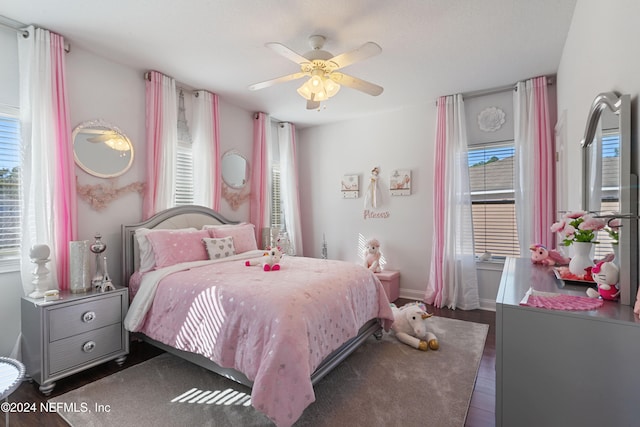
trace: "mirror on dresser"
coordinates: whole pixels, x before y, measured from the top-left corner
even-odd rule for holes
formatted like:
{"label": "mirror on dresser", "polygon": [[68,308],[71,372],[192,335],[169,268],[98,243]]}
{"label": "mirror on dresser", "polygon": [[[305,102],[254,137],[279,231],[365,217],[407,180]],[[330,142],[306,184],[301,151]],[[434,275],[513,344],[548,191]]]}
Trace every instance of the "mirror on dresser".
{"label": "mirror on dresser", "polygon": [[102,178],[110,178],[122,175],[132,166],[134,155],[133,145],[123,131],[101,119],[82,122],[74,129],[72,137],[74,156],[77,165],[87,173]]}
{"label": "mirror on dresser", "polygon": [[[581,142],[582,152],[582,209],[610,218],[617,217],[621,219],[617,258],[620,269],[619,279],[620,293],[620,300],[622,304],[630,305],[634,303],[638,285],[638,206],[636,162],[633,157],[637,155],[631,142],[630,95],[618,95],[612,91],[597,95],[592,104],[587,120],[584,137]],[[597,248],[596,257],[599,258],[613,250],[612,242],[602,230],[597,238],[603,243]]]}

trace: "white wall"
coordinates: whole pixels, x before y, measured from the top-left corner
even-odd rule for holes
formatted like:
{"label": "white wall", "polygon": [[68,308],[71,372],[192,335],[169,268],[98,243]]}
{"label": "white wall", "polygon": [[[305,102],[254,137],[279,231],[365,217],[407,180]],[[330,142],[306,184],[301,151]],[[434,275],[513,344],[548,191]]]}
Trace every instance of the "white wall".
{"label": "white wall", "polygon": [[[320,256],[323,234],[327,237],[329,258],[360,262],[357,249],[358,235],[378,238],[388,263],[386,269],[401,271],[401,297],[421,300],[425,292],[430,269],[432,242],[432,209],[435,126],[435,98],[421,106],[394,111],[366,118],[300,130],[298,137],[298,149],[302,206],[304,249],[305,256]],[[482,142],[513,138],[512,105],[512,92],[505,92],[465,101],[470,138]],[[502,269],[502,264],[479,264],[479,294],[483,308],[493,309]],[[373,166],[381,167],[380,181],[383,198],[376,211],[390,213],[386,219],[367,219],[363,218],[364,195]],[[478,127],[475,119],[479,111],[488,106],[499,106],[507,113],[508,121],[495,136],[473,131]],[[412,173],[412,192],[411,196],[391,197],[388,193],[389,174],[393,169],[410,169]],[[344,174],[360,174],[360,192],[359,199],[342,199],[339,182]]]}
{"label": "white wall", "polygon": [[[79,185],[112,184],[116,187],[122,187],[136,181],[145,181],[146,165],[145,134],[145,83],[143,77],[144,70],[135,70],[101,57],[74,45],[71,39],[71,52],[66,55],[67,90],[72,128],[85,121],[100,118],[120,128],[132,141],[135,152],[134,163],[131,169],[121,176],[111,180],[95,178],[76,166],[76,173]],[[141,221],[142,197],[137,193],[128,193],[109,204],[105,209],[98,211],[91,208],[85,201],[78,199],[78,240],[91,240],[96,232],[100,232],[107,247],[109,274],[116,283],[120,280],[121,258],[120,226],[124,223],[133,223]],[[253,114],[219,99],[221,153],[234,148],[251,160]],[[9,355],[20,331],[20,309],[19,301],[22,291],[19,273],[0,273],[0,287],[6,292],[0,302],[0,322],[3,326],[3,332],[0,336],[0,355]],[[0,51],[11,59],[0,62],[0,103],[18,105],[18,82],[16,36],[12,31],[0,31]],[[229,219],[248,220],[248,202],[234,212],[226,202],[222,200],[220,212]],[[203,88],[215,92],[216,88]]]}
{"label": "white wall", "polygon": [[632,113],[632,144],[637,148],[640,132],[638,126],[640,115],[638,107],[638,93],[640,89],[640,56],[634,47],[640,36],[638,21],[640,14],[640,2],[629,0],[619,0],[603,2],[596,0],[580,0],[576,5],[570,29],[561,60],[557,76],[558,84],[558,116],[565,115],[565,127],[567,142],[567,154],[560,165],[567,170],[567,182],[563,183],[566,187],[568,209],[579,209],[581,204],[581,189],[579,184],[581,175],[579,142],[583,138],[588,113],[592,102],[596,95],[602,92],[615,91],[621,94],[630,94]]}
{"label": "white wall", "polygon": [[[403,109],[383,114],[330,125],[303,129],[298,133],[298,149],[304,244],[304,256],[320,257],[323,234],[326,235],[329,258],[360,262],[357,246],[359,233],[367,238],[378,237],[388,263],[386,268],[401,271],[401,287],[406,297],[419,299],[423,297],[429,270],[432,225],[431,218],[433,151],[435,102],[420,108]],[[371,169],[377,165],[380,169],[380,184],[382,199],[376,211],[390,213],[388,218],[363,219],[364,191],[368,184]],[[412,195],[392,197],[388,194],[389,174],[394,169],[410,169],[412,173]],[[342,199],[340,186],[344,174],[360,174],[360,197],[356,199]]]}

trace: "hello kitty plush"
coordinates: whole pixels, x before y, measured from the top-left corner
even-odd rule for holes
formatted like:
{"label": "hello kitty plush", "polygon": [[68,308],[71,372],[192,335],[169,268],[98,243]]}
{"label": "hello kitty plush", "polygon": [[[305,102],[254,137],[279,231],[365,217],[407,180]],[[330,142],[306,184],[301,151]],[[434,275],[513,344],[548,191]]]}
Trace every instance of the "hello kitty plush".
{"label": "hello kitty plush", "polygon": [[593,279],[597,284],[597,291],[591,288],[586,291],[587,295],[591,297],[600,297],[605,300],[616,301],[619,297],[620,293],[618,285],[619,269],[613,262],[600,262],[591,269]]}

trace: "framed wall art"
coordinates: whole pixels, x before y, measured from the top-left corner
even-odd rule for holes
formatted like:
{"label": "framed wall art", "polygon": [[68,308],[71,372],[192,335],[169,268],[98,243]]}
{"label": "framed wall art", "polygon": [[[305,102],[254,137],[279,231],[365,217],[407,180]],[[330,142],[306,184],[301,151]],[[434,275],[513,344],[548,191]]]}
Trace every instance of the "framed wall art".
{"label": "framed wall art", "polygon": [[411,170],[398,169],[391,172],[390,181],[390,194],[393,196],[406,196],[411,194]]}
{"label": "framed wall art", "polygon": [[350,175],[344,175],[341,182],[341,187],[342,197],[346,199],[349,198],[359,198],[359,175],[355,174]]}

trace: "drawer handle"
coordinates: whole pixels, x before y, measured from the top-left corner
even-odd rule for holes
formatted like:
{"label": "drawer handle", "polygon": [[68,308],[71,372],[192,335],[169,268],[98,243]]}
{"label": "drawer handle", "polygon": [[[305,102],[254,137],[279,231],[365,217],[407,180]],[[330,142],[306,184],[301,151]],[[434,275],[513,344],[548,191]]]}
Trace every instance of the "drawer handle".
{"label": "drawer handle", "polygon": [[97,344],[93,341],[88,341],[90,342],[86,342],[82,347],[83,351],[87,353],[89,353],[95,349],[96,345]]}
{"label": "drawer handle", "polygon": [[86,323],[92,322],[96,317],[96,316],[95,312],[91,311],[87,311],[89,312],[85,312],[82,316],[82,321]]}

